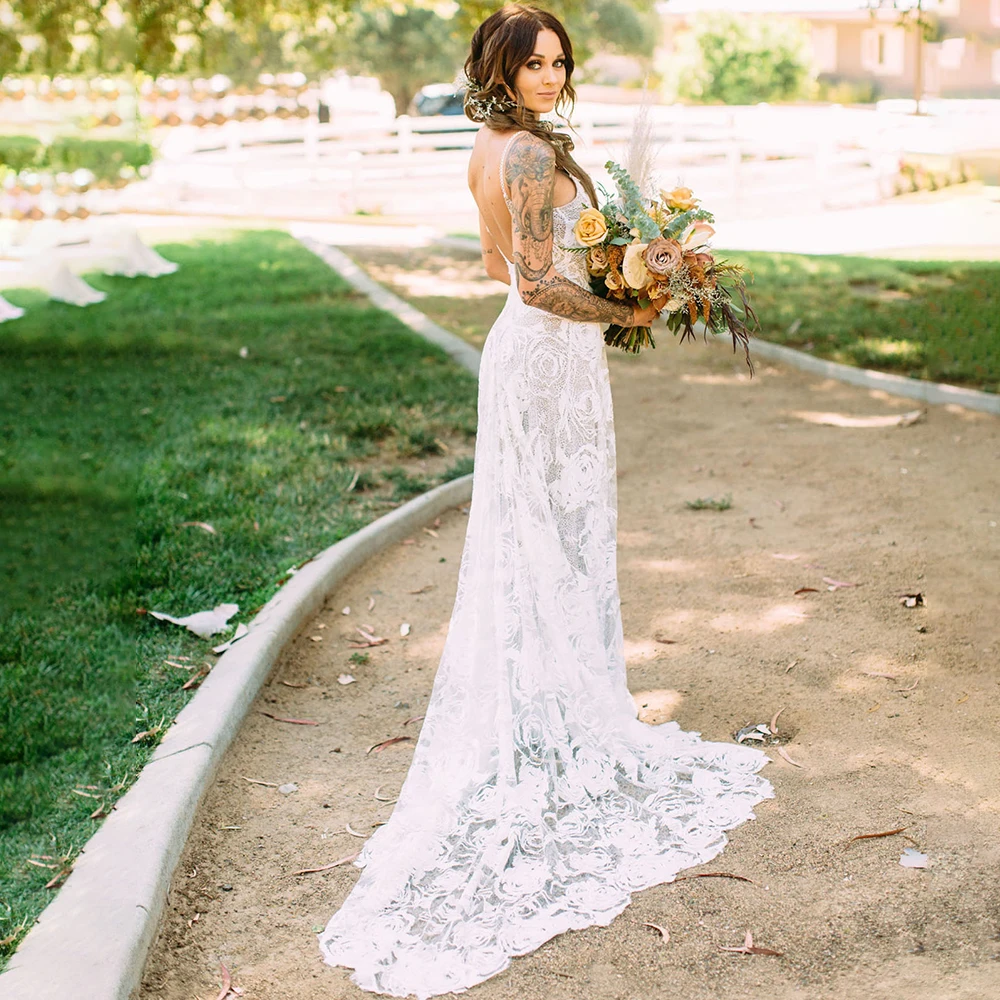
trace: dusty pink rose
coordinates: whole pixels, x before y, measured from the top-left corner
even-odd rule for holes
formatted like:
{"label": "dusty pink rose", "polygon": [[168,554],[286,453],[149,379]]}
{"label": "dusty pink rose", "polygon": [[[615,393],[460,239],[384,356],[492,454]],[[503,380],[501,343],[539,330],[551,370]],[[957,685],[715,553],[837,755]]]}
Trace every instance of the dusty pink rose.
{"label": "dusty pink rose", "polygon": [[667,276],[681,263],[683,253],[681,245],[677,240],[661,237],[657,237],[650,242],[646,248],[643,257],[647,270],[652,274],[658,276]]}

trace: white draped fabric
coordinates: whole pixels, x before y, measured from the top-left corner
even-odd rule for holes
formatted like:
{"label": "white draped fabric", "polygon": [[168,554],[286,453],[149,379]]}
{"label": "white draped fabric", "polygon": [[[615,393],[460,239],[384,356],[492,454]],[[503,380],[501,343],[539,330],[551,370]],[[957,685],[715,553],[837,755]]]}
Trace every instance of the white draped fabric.
{"label": "white draped fabric", "polygon": [[[752,817],[754,804],[774,793],[757,771],[768,759],[761,751],[734,744],[706,742],[672,722],[653,727],[640,722],[627,686],[616,565],[616,478],[612,404],[601,324],[565,320],[522,303],[511,263],[511,290],[487,339],[481,365],[473,495],[449,632],[412,762],[390,820],[369,838],[355,862],[364,872],[318,939],[326,962],[351,968],[353,982],[374,993],[425,998],[467,989],[505,969],[511,961],[565,930],[607,924],[629,904],[631,892],[672,880],[680,870],[713,858],[726,844],[725,832]],[[554,266],[567,278],[589,289],[584,257],[560,248],[574,242],[571,228],[585,202],[579,190],[573,201],[554,212]]]}

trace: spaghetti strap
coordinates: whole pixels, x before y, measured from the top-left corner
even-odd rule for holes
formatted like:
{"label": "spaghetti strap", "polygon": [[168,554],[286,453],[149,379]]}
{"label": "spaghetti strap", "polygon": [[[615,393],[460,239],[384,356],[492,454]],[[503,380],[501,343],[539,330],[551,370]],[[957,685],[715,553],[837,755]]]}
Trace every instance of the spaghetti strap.
{"label": "spaghetti strap", "polygon": [[511,145],[516,137],[521,134],[521,131],[516,131],[506,142],[501,154],[499,169],[500,173],[500,181],[502,194],[507,205],[510,206],[511,200],[505,179],[505,167],[507,154]]}

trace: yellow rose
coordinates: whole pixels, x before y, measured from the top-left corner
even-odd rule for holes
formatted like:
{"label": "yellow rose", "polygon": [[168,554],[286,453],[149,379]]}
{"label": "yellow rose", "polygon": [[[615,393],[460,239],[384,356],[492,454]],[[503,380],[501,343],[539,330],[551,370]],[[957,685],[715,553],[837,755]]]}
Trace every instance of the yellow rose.
{"label": "yellow rose", "polygon": [[612,291],[621,290],[624,286],[623,280],[621,275],[611,270],[605,277],[605,284],[608,289]]}
{"label": "yellow rose", "polygon": [[603,214],[599,209],[587,208],[582,211],[574,227],[574,234],[579,242],[587,247],[594,246],[602,241],[607,234],[607,224]]}
{"label": "yellow rose", "polygon": [[694,197],[691,188],[680,186],[668,191],[660,190],[660,196],[664,204],[673,209],[680,211],[686,211],[695,208],[698,202]]}
{"label": "yellow rose", "polygon": [[642,258],[642,254],[648,245],[644,243],[633,243],[626,246],[622,269],[623,277],[630,287],[637,289],[645,288],[651,279],[650,275]]}

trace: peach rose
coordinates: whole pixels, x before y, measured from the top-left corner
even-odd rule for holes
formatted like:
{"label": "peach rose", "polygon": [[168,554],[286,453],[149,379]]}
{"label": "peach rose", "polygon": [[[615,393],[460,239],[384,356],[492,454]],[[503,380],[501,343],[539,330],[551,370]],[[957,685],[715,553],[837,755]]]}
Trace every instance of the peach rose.
{"label": "peach rose", "polygon": [[679,211],[686,211],[695,208],[698,202],[690,188],[682,186],[678,186],[670,191],[660,191],[661,199],[665,205],[672,209]]}
{"label": "peach rose", "polygon": [[587,208],[581,212],[573,230],[578,241],[585,246],[591,247],[603,241],[607,234],[607,223],[603,214],[599,209]]}
{"label": "peach rose", "polygon": [[607,253],[604,247],[600,246],[594,246],[589,249],[586,256],[588,270],[591,275],[599,276],[607,273],[610,266]]}

